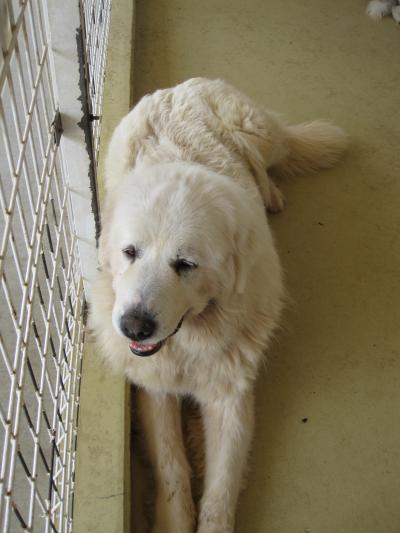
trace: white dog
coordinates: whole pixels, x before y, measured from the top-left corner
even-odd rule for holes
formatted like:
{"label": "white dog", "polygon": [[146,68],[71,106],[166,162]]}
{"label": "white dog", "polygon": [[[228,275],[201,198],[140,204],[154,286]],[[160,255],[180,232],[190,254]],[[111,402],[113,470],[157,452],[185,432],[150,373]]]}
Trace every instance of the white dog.
{"label": "white dog", "polygon": [[[288,127],[274,114],[266,111],[223,81],[192,79],[172,89],[160,90],[143,98],[116,128],[110,144],[106,169],[106,198],[99,254],[101,269],[95,285],[91,310],[91,323],[106,358],[140,388],[139,407],[149,455],[155,471],[157,490],[154,533],[227,533],[233,531],[235,508],[253,429],[253,383],[265,350],[278,323],[284,296],[281,269],[264,208],[277,212],[283,208],[283,197],[266,172],[270,167],[275,174],[293,174],[333,166],[346,148],[347,138],[341,129],[322,120]],[[196,518],[191,494],[190,472],[183,445],[180,416],[180,399],[184,394],[195,398],[201,407],[204,424],[206,453],[204,491]]]}

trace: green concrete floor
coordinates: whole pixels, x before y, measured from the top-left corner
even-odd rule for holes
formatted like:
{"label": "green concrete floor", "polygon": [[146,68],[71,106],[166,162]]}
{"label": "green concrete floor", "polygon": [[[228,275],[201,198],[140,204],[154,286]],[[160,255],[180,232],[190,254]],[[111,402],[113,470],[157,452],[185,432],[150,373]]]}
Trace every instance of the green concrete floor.
{"label": "green concrete floor", "polygon": [[239,503],[237,533],[398,533],[400,529],[400,326],[399,247],[400,199],[399,146],[400,29],[391,18],[375,24],[365,14],[366,1],[330,0],[286,1],[258,0],[141,0],[137,1],[134,78],[136,97],[194,76],[223,77],[267,107],[282,112],[293,122],[320,117],[334,120],[348,131],[354,144],[345,160],[335,170],[298,178],[281,184],[288,200],[285,212],[271,219],[293,303],[284,318],[283,328],[270,354],[268,368],[260,376],[257,386],[257,422],[247,487]]}

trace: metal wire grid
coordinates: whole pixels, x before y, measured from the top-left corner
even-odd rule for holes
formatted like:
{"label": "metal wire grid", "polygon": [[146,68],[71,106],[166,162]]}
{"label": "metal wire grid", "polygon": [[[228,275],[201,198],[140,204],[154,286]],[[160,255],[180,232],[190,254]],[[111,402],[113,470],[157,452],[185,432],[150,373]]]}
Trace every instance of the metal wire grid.
{"label": "metal wire grid", "polygon": [[52,71],[47,25],[46,0],[3,0],[0,25],[2,53],[0,64],[0,430],[1,455],[0,476],[0,531],[71,532],[79,387],[84,328],[83,314],[84,298],[75,236],[71,216],[70,199],[61,147],[59,143],[61,131]]}
{"label": "metal wire grid", "polygon": [[98,157],[101,123],[101,114],[105,73],[105,66],[108,37],[111,6],[111,0],[81,0],[82,24],[83,28],[87,71],[86,73],[88,89],[89,111],[89,116],[91,124],[93,143],[93,156],[97,163]]}

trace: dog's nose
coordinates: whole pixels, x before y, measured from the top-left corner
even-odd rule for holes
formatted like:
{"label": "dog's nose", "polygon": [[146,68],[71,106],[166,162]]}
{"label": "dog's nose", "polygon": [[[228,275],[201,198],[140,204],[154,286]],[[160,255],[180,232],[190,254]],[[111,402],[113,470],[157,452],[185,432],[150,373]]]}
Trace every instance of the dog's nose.
{"label": "dog's nose", "polygon": [[156,323],[149,313],[143,312],[130,312],[123,314],[120,320],[120,327],[123,334],[129,338],[136,341],[142,341],[152,336],[156,329],[157,325]]}

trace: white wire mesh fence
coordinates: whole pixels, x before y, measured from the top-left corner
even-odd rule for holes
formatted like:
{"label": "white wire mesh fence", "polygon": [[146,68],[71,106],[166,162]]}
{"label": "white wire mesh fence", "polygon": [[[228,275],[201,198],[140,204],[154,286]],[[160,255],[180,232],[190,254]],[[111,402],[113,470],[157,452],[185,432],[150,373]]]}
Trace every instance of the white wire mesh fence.
{"label": "white wire mesh fence", "polygon": [[[0,0],[0,30],[2,53],[0,57],[0,462],[0,531],[71,532],[72,528],[74,477],[80,381],[84,334],[84,292],[68,182],[67,165],[63,157],[61,137],[62,131],[50,45],[46,0]],[[93,84],[100,83],[104,75],[105,42],[98,35],[103,57],[93,62]],[[100,116],[101,99],[96,97],[94,110]],[[97,26],[105,36],[108,29],[108,17],[106,30],[104,23]],[[93,36],[88,47],[96,43]],[[93,133],[99,136],[99,126]]]}
{"label": "white wire mesh fence", "polygon": [[101,122],[101,111],[103,96],[106,54],[108,38],[109,23],[111,7],[111,0],[81,0],[81,4],[86,61],[86,75],[88,83],[89,117],[91,123],[93,143],[93,155],[96,162],[98,158]]}

